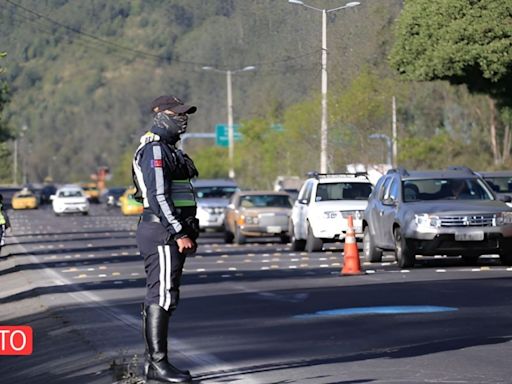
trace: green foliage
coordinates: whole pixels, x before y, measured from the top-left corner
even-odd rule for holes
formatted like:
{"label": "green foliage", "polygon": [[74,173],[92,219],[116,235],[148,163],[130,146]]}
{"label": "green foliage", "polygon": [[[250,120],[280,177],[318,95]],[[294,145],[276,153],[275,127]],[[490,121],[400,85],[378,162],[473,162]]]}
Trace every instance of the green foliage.
{"label": "green foliage", "polygon": [[[0,64],[0,164],[4,164],[0,169],[0,180],[6,181],[10,177],[11,167],[6,165],[12,163],[11,158],[11,152],[7,142],[12,136],[5,115],[4,110],[10,100],[8,83],[2,80],[2,76],[5,71]],[[6,55],[6,53],[0,51],[0,59],[3,59]]]}
{"label": "green foliage", "polygon": [[412,169],[443,169],[450,165],[464,165],[477,170],[482,170],[482,165],[490,161],[488,154],[479,150],[472,145],[453,138],[448,132],[439,132],[427,140],[417,137],[411,137],[400,140],[399,145],[399,164]]}
{"label": "green foliage", "polygon": [[203,147],[200,151],[197,151],[191,155],[198,170],[200,178],[227,178],[229,169],[228,160],[228,153],[226,148],[211,146],[207,147]]}
{"label": "green foliage", "polygon": [[[30,181],[42,181],[51,168],[55,180],[61,182],[86,179],[101,165],[110,166],[116,184],[131,184],[131,156],[150,120],[148,104],[157,95],[172,93],[198,106],[198,112],[191,117],[191,132],[212,132],[215,124],[226,123],[226,74],[202,71],[205,64],[223,70],[255,65],[256,71],[234,73],[233,78],[233,106],[235,123],[243,124],[244,141],[235,144],[235,167],[238,180],[243,186],[269,188],[276,175],[303,175],[319,166],[320,126],[320,13],[279,0],[169,0],[165,2],[154,0],[52,1],[18,0],[19,7],[3,1],[0,10],[0,35],[9,55],[3,60],[6,71],[3,75],[11,88],[12,102],[5,106],[3,117],[18,131],[24,124],[29,127],[23,138]],[[481,166],[489,165],[487,129],[490,108],[480,97],[470,95],[464,87],[450,87],[443,82],[421,83],[397,81],[386,60],[393,40],[391,28],[403,2],[399,0],[363,2],[360,6],[331,13],[328,18],[329,128],[329,160],[332,171],[344,170],[346,163],[384,161],[386,149],[383,140],[368,140],[371,133],[391,134],[391,97],[397,97],[399,139],[430,138],[440,129],[451,139],[435,143],[439,160],[464,159],[457,151],[459,143],[481,154]],[[449,2],[454,12],[436,0],[439,11],[434,11],[426,0],[407,2],[398,32],[393,67],[416,79],[425,80],[424,73],[457,83],[464,82],[473,90],[482,84],[493,95],[510,94],[506,80],[509,75],[510,41],[503,11],[509,2],[470,1],[476,6],[468,13],[465,7],[469,1],[457,0]],[[227,149],[213,146],[210,140],[192,140],[186,143],[186,148],[198,166],[201,177],[226,177],[228,173]],[[499,139],[505,138],[503,127],[510,123],[502,113],[499,117]],[[425,11],[431,20],[425,20],[421,15],[409,16],[409,9]],[[477,70],[479,83],[462,81],[466,75],[473,79],[473,70]],[[283,132],[273,131],[270,127],[276,123],[284,124]],[[456,61],[444,53],[461,51]],[[453,16],[455,22],[445,25],[443,17]],[[432,25],[430,32],[423,34],[423,25]],[[442,42],[443,33],[451,37],[448,44]],[[466,29],[457,27],[468,21]],[[409,151],[406,160],[415,158]]]}
{"label": "green foliage", "polygon": [[396,28],[397,39],[390,56],[391,66],[407,78],[413,80],[447,80],[454,84],[466,84],[470,91],[488,94],[503,104],[512,106],[512,30],[510,26],[510,16],[512,12],[512,1],[462,0],[416,0],[406,2]]}

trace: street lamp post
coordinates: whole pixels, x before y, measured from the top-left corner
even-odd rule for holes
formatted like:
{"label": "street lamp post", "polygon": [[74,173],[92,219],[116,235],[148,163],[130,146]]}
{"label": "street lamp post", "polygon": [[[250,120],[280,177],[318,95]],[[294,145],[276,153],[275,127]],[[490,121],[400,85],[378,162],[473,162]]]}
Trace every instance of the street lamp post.
{"label": "street lamp post", "polygon": [[201,69],[209,71],[213,71],[226,74],[227,88],[227,103],[228,145],[229,171],[229,177],[233,179],[235,178],[234,163],[234,138],[233,115],[232,87],[232,74],[240,72],[255,70],[257,68],[254,66],[247,66],[243,68],[234,70],[222,70],[209,66],[205,66]]}
{"label": "street lamp post", "polygon": [[321,74],[322,72],[321,81],[321,130],[320,134],[321,138],[320,143],[320,173],[326,173],[328,168],[327,162],[328,158],[327,150],[328,138],[327,104],[327,90],[328,86],[327,77],[327,13],[333,12],[339,10],[356,6],[360,4],[359,2],[351,2],[339,7],[330,9],[321,9],[309,5],[300,0],[289,0],[289,3],[301,5],[307,8],[322,12],[322,53]]}

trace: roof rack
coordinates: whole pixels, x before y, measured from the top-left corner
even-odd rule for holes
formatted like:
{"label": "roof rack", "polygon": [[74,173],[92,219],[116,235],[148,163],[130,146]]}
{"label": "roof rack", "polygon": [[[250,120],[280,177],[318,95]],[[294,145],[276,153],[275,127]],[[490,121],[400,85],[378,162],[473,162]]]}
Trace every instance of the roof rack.
{"label": "roof rack", "polygon": [[309,178],[313,178],[317,179],[324,178],[346,177],[367,177],[369,173],[365,172],[356,172],[352,173],[348,172],[332,173],[320,173],[316,171],[312,171],[307,173],[307,177]]}
{"label": "roof rack", "polygon": [[402,176],[409,176],[409,172],[403,167],[396,167],[398,168],[394,168],[387,171],[387,174],[397,173],[401,175]]}
{"label": "roof rack", "polygon": [[472,170],[471,168],[464,166],[450,166],[446,168],[447,170],[456,171],[460,171],[472,174],[472,175],[476,175],[477,173]]}

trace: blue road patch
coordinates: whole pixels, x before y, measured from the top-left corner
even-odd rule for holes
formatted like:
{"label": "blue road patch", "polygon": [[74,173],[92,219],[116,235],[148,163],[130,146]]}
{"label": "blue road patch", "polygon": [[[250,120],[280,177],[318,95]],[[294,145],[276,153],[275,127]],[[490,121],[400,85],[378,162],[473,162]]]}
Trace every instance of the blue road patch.
{"label": "blue road patch", "polygon": [[292,318],[301,319],[309,319],[317,317],[349,316],[358,315],[392,314],[404,314],[425,313],[448,312],[457,311],[459,308],[438,306],[421,305],[417,306],[387,306],[365,307],[358,307],[327,310],[306,314],[296,315]]}

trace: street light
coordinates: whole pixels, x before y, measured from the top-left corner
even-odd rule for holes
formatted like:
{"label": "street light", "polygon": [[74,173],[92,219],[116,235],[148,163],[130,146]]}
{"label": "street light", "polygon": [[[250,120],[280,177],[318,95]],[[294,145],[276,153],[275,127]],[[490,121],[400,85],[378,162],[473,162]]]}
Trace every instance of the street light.
{"label": "street light", "polygon": [[228,145],[229,167],[229,177],[233,179],[235,178],[234,163],[234,139],[233,116],[232,88],[232,74],[240,72],[255,70],[257,68],[254,66],[247,66],[243,68],[239,69],[231,70],[222,70],[209,66],[203,66],[202,69],[208,71],[212,71],[226,74],[227,80],[227,97],[228,131]]}
{"label": "street light", "polygon": [[321,121],[320,169],[320,173],[327,173],[327,148],[328,134],[327,111],[327,34],[326,30],[327,18],[327,13],[360,5],[360,2],[350,2],[340,7],[329,9],[323,9],[314,7],[307,4],[300,0],[289,0],[289,3],[294,4],[301,5],[307,8],[322,12],[322,66],[321,70],[322,74],[321,83],[321,87],[322,99],[321,104],[322,108]]}
{"label": "street light", "polygon": [[387,164],[391,166],[392,164],[392,150],[393,152],[392,145],[393,147],[392,141],[388,135],[379,133],[375,133],[375,134],[368,135],[370,139],[383,139],[386,141],[387,147]]}

